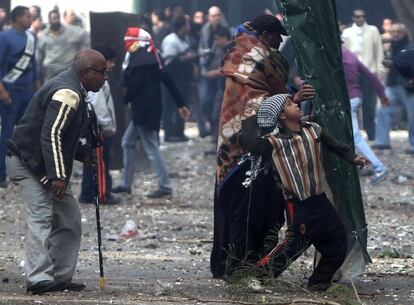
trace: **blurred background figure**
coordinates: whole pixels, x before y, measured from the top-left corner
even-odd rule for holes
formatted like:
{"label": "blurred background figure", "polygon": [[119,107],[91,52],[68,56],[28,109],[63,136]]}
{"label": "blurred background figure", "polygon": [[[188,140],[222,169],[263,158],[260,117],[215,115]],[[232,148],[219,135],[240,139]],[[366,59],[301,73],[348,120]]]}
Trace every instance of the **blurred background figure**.
{"label": "blurred background figure", "polygon": [[8,27],[7,13],[5,9],[1,7],[0,8],[0,32],[7,29]]}
{"label": "blurred background figure", "polygon": [[[384,70],[382,63],[383,57],[384,59],[383,47],[380,34],[377,27],[367,24],[365,12],[361,8],[353,11],[353,23],[351,27],[344,29],[342,36],[344,42],[344,46],[356,55],[361,62],[370,69],[371,72],[380,77]],[[363,93],[362,114],[363,112],[363,126],[368,136],[368,140],[373,140],[375,135],[375,124],[376,102],[377,101],[375,93],[367,80],[363,78],[361,81],[361,85]]]}
{"label": "blurred background figure", "polygon": [[385,94],[385,89],[384,87],[376,75],[371,72],[362,62],[360,62],[356,55],[351,52],[342,45],[342,62],[344,68],[345,78],[348,90],[348,95],[350,99],[351,109],[351,115],[353,130],[353,138],[356,151],[368,159],[372,165],[372,171],[368,174],[372,174],[371,184],[375,185],[385,178],[389,171],[372,150],[361,134],[359,127],[359,120],[358,115],[363,99],[361,88],[358,82],[358,78],[363,77],[369,81],[380,99],[382,105],[385,107],[389,107],[389,101]]}
{"label": "blurred background figure", "polygon": [[151,16],[152,32],[154,41],[158,48],[162,47],[161,46],[162,40],[169,34],[173,31],[171,23],[167,20],[162,10],[155,10],[151,12]]}
{"label": "blurred background figure", "polygon": [[32,18],[34,18],[38,16],[39,16],[43,15],[41,14],[41,10],[40,6],[36,5],[31,5],[29,8],[29,10],[31,14]]}
{"label": "blurred background figure", "polygon": [[391,30],[393,22],[392,19],[388,18],[384,18],[382,24],[382,31],[383,31],[381,35],[382,43],[383,43],[384,55],[385,57],[389,57],[390,55],[390,50],[391,46],[392,36]]}
{"label": "blurred background figure", "polygon": [[[205,77],[214,84],[215,92],[214,96],[212,96],[212,109],[211,116],[209,119],[211,126],[211,131],[214,143],[217,144],[218,138],[218,132],[220,115],[221,109],[225,86],[225,77],[221,74],[220,67],[221,63],[230,47],[232,41],[231,36],[230,30],[224,27],[220,27],[215,33],[214,38],[214,55],[212,59],[206,69]],[[214,149],[214,154],[216,151]]]}
{"label": "blurred background figure", "polygon": [[163,68],[163,64],[159,55],[159,50],[155,48],[150,34],[140,27],[132,27],[127,30],[125,42],[125,46],[128,51],[124,68],[123,84],[126,90],[124,102],[131,104],[132,118],[122,138],[123,160],[123,166],[124,170],[120,184],[113,189],[113,193],[131,193],[136,155],[136,143],[140,141],[158,179],[158,188],[146,196],[150,198],[172,197],[173,190],[165,161],[159,149],[159,133],[162,108],[161,83],[166,86],[175,102],[182,119],[188,119],[189,113],[171,75]]}
{"label": "blurred background figure", "polygon": [[193,15],[192,22],[195,24],[203,25],[205,22],[204,16],[204,12],[202,11],[195,11]]}
{"label": "blurred background figure", "polygon": [[83,28],[83,23],[80,17],[78,16],[77,15],[73,9],[69,8],[67,10],[66,8],[63,15],[64,23],[67,25],[73,25],[78,26]]}
{"label": "blurred background figure", "polygon": [[0,33],[0,106],[1,128],[0,157],[0,187],[6,187],[7,185],[5,162],[6,152],[6,142],[11,138],[14,127],[19,122],[25,111],[34,93],[40,86],[38,81],[35,54],[35,36],[28,31],[32,22],[30,12],[28,7],[20,6],[16,6],[10,14],[12,25],[10,29]]}
{"label": "blurred background figure", "polygon": [[409,154],[414,154],[414,90],[409,86],[406,83],[394,64],[394,60],[402,50],[411,49],[414,47],[409,38],[406,26],[401,23],[394,23],[391,29],[392,39],[390,52],[391,56],[383,61],[384,65],[390,69],[386,81],[386,93],[391,102],[390,107],[386,108],[382,106],[380,107],[378,112],[374,148],[379,149],[391,149],[390,137],[389,133],[391,129],[394,115],[397,111],[397,107],[400,106],[404,109],[408,119],[409,147],[405,152]]}
{"label": "blurred background figure", "polygon": [[32,18],[31,26],[29,30],[37,37],[37,36],[42,29],[43,31],[44,26],[43,21],[41,15],[32,15],[31,20]]}
{"label": "blurred background figure", "polygon": [[39,40],[38,47],[39,61],[42,66],[42,70],[45,82],[67,69],[71,64],[77,52],[81,50],[89,47],[90,43],[89,34],[80,27],[69,24],[62,25],[60,18],[60,13],[56,8],[48,13],[49,24],[41,34]]}
{"label": "blurred background figure", "polygon": [[171,6],[167,6],[165,7],[163,12],[164,12],[165,19],[169,22],[171,22],[171,21],[173,17],[173,8]]}
{"label": "blurred background figure", "polygon": [[[174,32],[165,37],[162,43],[162,56],[165,62],[165,70],[173,76],[178,89],[184,100],[187,100],[191,89],[191,80],[193,77],[195,61],[198,55],[191,49],[189,37],[190,29],[190,22],[188,17],[179,15],[173,19],[172,24],[173,24]],[[188,137],[184,133],[184,121],[181,117],[170,93],[164,89],[163,96],[163,111],[162,120],[165,133],[165,141],[170,142],[176,142],[189,141]]]}
{"label": "blurred background figure", "polygon": [[[215,34],[222,28],[227,28],[224,24],[222,13],[220,8],[216,6],[211,6],[208,11],[207,21],[202,28],[200,33],[199,54],[201,55],[199,63],[200,75],[200,101],[202,113],[209,124],[204,126],[199,126],[200,137],[204,137],[212,133],[212,122],[211,122],[214,105],[214,99],[216,96],[218,89],[218,85],[217,78],[208,77],[206,74],[209,67],[213,61],[216,47],[215,42]],[[200,123],[203,120],[199,119]]]}

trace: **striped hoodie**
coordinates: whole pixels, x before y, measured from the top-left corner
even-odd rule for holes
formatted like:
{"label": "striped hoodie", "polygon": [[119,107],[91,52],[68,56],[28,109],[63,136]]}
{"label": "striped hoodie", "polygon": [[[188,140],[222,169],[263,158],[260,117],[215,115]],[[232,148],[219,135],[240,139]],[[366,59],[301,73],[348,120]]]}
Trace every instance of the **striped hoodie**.
{"label": "striped hoodie", "polygon": [[261,154],[270,155],[278,177],[282,186],[285,199],[297,198],[301,201],[322,193],[321,177],[323,172],[322,153],[322,146],[351,163],[356,157],[352,146],[340,142],[334,139],[324,132],[322,128],[317,123],[307,122],[302,123],[301,131],[296,133],[286,129],[282,129],[280,133],[276,135],[269,134],[264,137],[258,137],[258,129],[256,116],[252,116],[242,122],[242,138],[244,148],[248,151],[254,154]]}

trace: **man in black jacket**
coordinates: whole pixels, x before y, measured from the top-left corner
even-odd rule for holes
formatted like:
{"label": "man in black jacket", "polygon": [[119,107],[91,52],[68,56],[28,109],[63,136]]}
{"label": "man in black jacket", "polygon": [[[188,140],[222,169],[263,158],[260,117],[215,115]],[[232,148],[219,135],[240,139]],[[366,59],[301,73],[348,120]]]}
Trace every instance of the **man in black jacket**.
{"label": "man in black jacket", "polygon": [[25,266],[27,282],[27,291],[37,294],[51,291],[74,290],[81,290],[86,286],[72,282],[78,256],[81,238],[81,219],[79,206],[68,184],[70,179],[74,159],[87,162],[90,158],[90,151],[79,143],[80,132],[86,119],[86,105],[85,98],[88,91],[98,92],[106,80],[106,62],[101,53],[93,50],[83,50],[78,53],[70,70],[63,72],[45,84],[32,99],[21,121],[15,129],[12,137],[8,144],[9,151],[6,159],[7,173],[12,181],[22,186],[22,193],[27,215],[26,255]]}
{"label": "man in black jacket", "polygon": [[150,198],[172,197],[172,188],[166,165],[163,157],[159,150],[158,135],[160,124],[162,110],[161,83],[168,89],[176,104],[179,113],[182,119],[186,120],[190,114],[179,91],[176,86],[174,81],[168,72],[163,69],[163,63],[155,46],[150,34],[140,27],[128,28],[127,37],[136,37],[129,42],[126,38],[126,46],[128,51],[125,64],[124,79],[124,86],[126,87],[125,102],[131,103],[132,115],[132,120],[129,124],[122,138],[123,158],[123,164],[124,170],[120,185],[111,190],[115,193],[130,193],[132,186],[136,152],[135,148],[137,141],[141,141],[144,149],[158,178],[158,188],[146,196]]}

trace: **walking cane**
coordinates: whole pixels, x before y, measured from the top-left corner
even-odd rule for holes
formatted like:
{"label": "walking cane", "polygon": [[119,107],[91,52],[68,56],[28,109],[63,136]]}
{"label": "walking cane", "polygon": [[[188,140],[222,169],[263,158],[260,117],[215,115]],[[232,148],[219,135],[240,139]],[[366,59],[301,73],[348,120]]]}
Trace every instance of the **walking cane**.
{"label": "walking cane", "polygon": [[96,117],[92,104],[88,102],[87,105],[87,114],[88,122],[90,127],[91,135],[91,147],[92,151],[91,158],[91,163],[93,175],[93,180],[95,192],[95,197],[94,199],[96,211],[97,236],[98,242],[99,268],[100,275],[99,282],[99,286],[101,289],[105,287],[105,282],[103,264],[103,260],[101,246],[102,245],[101,238],[100,213],[99,207],[100,195],[101,195],[99,185],[98,172],[102,172],[99,167],[103,167],[102,156],[102,149],[103,149]]}

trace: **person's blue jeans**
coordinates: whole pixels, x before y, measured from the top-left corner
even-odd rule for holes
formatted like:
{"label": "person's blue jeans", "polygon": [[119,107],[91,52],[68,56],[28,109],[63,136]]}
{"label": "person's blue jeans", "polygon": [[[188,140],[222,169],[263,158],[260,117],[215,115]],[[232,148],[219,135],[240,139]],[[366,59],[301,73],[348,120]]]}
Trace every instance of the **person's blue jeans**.
{"label": "person's blue jeans", "polygon": [[6,89],[9,93],[13,102],[9,105],[5,105],[2,100],[0,103],[1,131],[0,156],[0,181],[3,181],[6,177],[6,169],[5,160],[7,148],[6,147],[6,141],[10,139],[12,135],[15,125],[19,122],[23,115],[33,95],[33,91],[31,88],[21,89],[11,89],[6,87]]}
{"label": "person's blue jeans", "polygon": [[149,129],[145,127],[136,125],[135,126],[131,120],[122,138],[123,158],[123,163],[124,171],[121,182],[121,186],[128,188],[132,187],[136,153],[136,143],[140,140],[147,156],[150,161],[151,165],[157,176],[160,190],[172,191],[170,179],[168,173],[164,159],[159,150],[158,135],[157,131]]}
{"label": "person's blue jeans", "polygon": [[397,105],[403,105],[406,111],[408,119],[408,123],[409,141],[410,146],[414,151],[414,93],[411,93],[406,90],[403,85],[394,86],[386,87],[386,94],[389,99],[391,103],[390,107],[381,106],[378,112],[376,126],[375,145],[390,145],[390,138],[389,133],[391,129],[392,125],[392,119],[397,110]]}
{"label": "person's blue jeans", "polygon": [[351,107],[351,112],[353,131],[353,135],[354,143],[356,150],[371,162],[374,172],[378,172],[382,171],[386,169],[384,165],[378,158],[375,154],[362,136],[359,128],[358,113],[362,103],[362,99],[358,97],[350,99]]}

